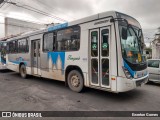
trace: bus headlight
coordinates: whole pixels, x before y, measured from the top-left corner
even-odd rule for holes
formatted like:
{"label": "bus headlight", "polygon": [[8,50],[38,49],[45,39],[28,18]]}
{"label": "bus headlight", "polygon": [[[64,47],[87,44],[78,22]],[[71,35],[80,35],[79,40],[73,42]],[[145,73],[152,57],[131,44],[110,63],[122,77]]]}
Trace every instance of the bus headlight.
{"label": "bus headlight", "polygon": [[126,76],[126,78],[131,79],[132,77],[129,71],[127,71],[129,70],[124,67],[122,67],[124,72]]}

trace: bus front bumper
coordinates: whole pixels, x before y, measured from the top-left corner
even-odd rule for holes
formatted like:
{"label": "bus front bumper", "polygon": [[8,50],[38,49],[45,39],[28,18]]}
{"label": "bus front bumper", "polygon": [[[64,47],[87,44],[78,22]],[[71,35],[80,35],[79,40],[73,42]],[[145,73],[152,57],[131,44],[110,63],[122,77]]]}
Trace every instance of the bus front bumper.
{"label": "bus front bumper", "polygon": [[124,92],[132,90],[138,87],[142,86],[148,82],[148,79],[149,75],[147,74],[146,76],[136,79],[129,79],[121,77],[117,77],[117,92]]}

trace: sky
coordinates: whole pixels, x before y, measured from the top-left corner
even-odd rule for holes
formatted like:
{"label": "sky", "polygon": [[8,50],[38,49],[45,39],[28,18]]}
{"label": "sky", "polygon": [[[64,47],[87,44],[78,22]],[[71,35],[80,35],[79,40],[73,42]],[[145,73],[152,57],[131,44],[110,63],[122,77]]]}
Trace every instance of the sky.
{"label": "sky", "polygon": [[7,4],[6,4],[1,8],[0,9],[0,22],[3,21],[2,16],[7,16],[9,17],[21,19],[29,21],[42,23],[63,22],[57,20],[53,18],[53,16],[56,17],[62,18],[63,20],[70,21],[74,20],[88,16],[102,12],[107,11],[115,10],[129,15],[137,19],[140,23],[142,27],[144,33],[145,41],[147,42],[151,41],[160,26],[160,12],[159,14],[160,8],[160,0],[8,0],[10,1],[18,3],[21,5],[28,5],[35,8],[40,10],[52,14],[52,17],[52,18],[26,10],[22,8]]}

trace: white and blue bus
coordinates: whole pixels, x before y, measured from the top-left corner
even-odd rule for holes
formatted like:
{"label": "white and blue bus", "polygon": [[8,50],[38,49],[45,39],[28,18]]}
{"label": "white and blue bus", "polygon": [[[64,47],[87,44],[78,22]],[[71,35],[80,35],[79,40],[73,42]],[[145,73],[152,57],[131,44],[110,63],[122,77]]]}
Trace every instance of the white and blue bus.
{"label": "white and blue bus", "polygon": [[0,41],[0,70],[4,70],[7,69],[6,66],[6,57],[7,47],[7,43],[4,41]]}
{"label": "white and blue bus", "polygon": [[8,46],[9,48],[7,56],[7,68],[20,73],[20,74],[24,79],[28,75],[32,75],[51,79],[55,80],[64,81],[68,85],[71,90],[78,92],[82,91],[83,87],[88,87],[103,90],[117,93],[131,90],[146,83],[148,79],[147,64],[145,59],[143,55],[144,41],[142,32],[141,27],[138,21],[132,17],[115,11],[111,11],[98,14],[81,19],[71,22],[65,23],[50,27],[47,29],[32,32],[15,37],[8,40]]}

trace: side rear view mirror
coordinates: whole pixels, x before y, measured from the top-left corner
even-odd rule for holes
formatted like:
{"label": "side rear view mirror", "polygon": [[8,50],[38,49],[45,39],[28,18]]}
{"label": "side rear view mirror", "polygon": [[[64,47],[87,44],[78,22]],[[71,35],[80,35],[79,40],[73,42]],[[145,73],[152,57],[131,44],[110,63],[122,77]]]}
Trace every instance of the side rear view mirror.
{"label": "side rear view mirror", "polygon": [[127,29],[123,28],[122,29],[122,38],[123,40],[127,40],[128,35],[127,34]]}
{"label": "side rear view mirror", "polygon": [[138,31],[138,38],[142,37],[142,30],[140,28]]}

